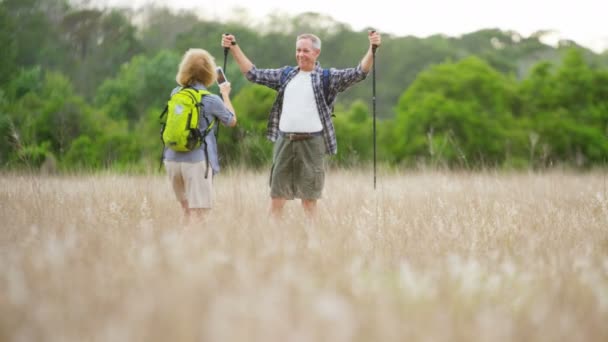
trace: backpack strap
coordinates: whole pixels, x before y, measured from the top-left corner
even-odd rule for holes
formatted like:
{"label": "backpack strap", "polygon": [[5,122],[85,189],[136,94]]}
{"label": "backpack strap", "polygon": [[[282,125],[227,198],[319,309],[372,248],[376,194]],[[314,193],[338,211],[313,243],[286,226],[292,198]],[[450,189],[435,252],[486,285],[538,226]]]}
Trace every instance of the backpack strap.
{"label": "backpack strap", "polygon": [[168,111],[168,105],[165,105],[165,107],[161,114],[160,113],[159,120],[163,120],[162,119],[164,116]]}
{"label": "backpack strap", "polygon": [[326,100],[328,100],[329,92],[329,86],[330,76],[329,69],[323,69],[322,76],[323,89]]}
{"label": "backpack strap", "polygon": [[211,131],[218,120],[217,118],[212,119],[211,121],[204,115],[203,108],[204,107],[203,102],[203,98],[207,95],[212,94],[206,90],[197,90],[198,92],[202,93],[200,101],[197,105],[199,108],[199,113],[203,118],[207,125],[202,135],[201,139],[201,143],[202,143],[206,161],[206,168],[204,178],[207,179],[208,177],[208,172],[210,167],[210,163],[207,143],[206,141],[206,137]]}
{"label": "backpack strap", "polygon": [[280,85],[283,85],[285,82],[288,75],[288,74],[295,68],[291,66],[287,66],[283,71],[281,75],[280,81]]}
{"label": "backpack strap", "polygon": [[202,94],[201,97],[200,101],[197,105],[199,108],[199,114],[203,114],[203,117],[207,123],[207,125],[205,129],[204,130],[203,138],[210,132],[215,124],[216,124],[217,118],[214,118],[211,122],[204,116],[203,111],[203,107],[204,107],[203,103],[203,99],[205,95],[207,95],[211,94],[209,91],[205,90],[196,90]]}
{"label": "backpack strap", "polygon": [[[163,118],[168,111],[168,103],[164,108],[162,112],[159,117],[160,120],[162,121]],[[171,94],[170,98],[175,94],[179,92],[184,89],[188,89],[189,88],[195,90],[195,89],[190,86],[185,86],[187,87],[182,87],[178,90]],[[190,92],[189,95],[191,95]]]}

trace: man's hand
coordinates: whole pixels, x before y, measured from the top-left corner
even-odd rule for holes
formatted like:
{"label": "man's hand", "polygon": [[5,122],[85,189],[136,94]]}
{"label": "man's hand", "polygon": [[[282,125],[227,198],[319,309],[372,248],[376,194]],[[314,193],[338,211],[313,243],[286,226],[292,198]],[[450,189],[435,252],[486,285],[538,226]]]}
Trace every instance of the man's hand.
{"label": "man's hand", "polygon": [[369,31],[368,33],[369,43],[370,41],[370,46],[374,46],[379,47],[381,44],[381,35],[376,31]]}
{"label": "man's hand", "polygon": [[222,37],[222,41],[221,45],[225,48],[229,48],[234,45],[236,45],[236,39],[234,35],[230,34],[223,34]]}
{"label": "man's hand", "polygon": [[364,73],[368,73],[371,70],[373,62],[376,49],[378,47],[381,45],[381,36],[378,32],[374,30],[374,31],[370,30],[368,33],[368,37],[370,45],[360,64]]}
{"label": "man's hand", "polygon": [[239,45],[237,45],[235,36],[228,33],[223,33],[221,44],[224,49],[229,49],[234,59],[239,66],[240,71],[245,75],[253,68],[253,63],[246,57],[244,53],[241,49]]}

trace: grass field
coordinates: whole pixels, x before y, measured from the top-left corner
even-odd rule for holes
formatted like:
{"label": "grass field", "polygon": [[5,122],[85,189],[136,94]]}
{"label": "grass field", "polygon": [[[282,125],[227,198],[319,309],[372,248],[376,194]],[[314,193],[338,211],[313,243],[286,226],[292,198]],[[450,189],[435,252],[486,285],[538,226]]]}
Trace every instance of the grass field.
{"label": "grass field", "polygon": [[[337,171],[328,174],[317,227],[308,226],[298,202],[288,202],[285,221],[278,223],[268,220],[267,173],[227,172],[216,179],[216,207],[202,226],[182,227],[180,209],[164,176],[123,176],[117,175],[40,177],[3,174],[0,178],[0,341],[529,341],[608,341],[608,176],[601,172],[580,174],[563,172],[532,174],[419,172],[379,176],[378,189],[374,192],[370,173]],[[309,235],[320,242],[315,249],[307,245]]]}

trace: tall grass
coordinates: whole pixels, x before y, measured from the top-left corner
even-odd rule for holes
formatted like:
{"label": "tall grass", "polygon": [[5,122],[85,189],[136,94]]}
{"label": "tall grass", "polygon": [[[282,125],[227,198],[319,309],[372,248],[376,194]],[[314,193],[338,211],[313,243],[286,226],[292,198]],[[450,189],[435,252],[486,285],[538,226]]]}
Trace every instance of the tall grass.
{"label": "tall grass", "polygon": [[[434,172],[381,175],[375,192],[368,173],[336,171],[329,174],[317,226],[308,224],[297,201],[288,203],[284,222],[269,221],[267,174],[232,171],[217,177],[215,208],[201,226],[182,226],[180,209],[164,176],[25,176],[14,174],[0,176],[0,341],[608,341],[608,196],[605,173],[578,174],[562,172],[539,174],[451,173]],[[312,236],[320,245],[308,247]]]}

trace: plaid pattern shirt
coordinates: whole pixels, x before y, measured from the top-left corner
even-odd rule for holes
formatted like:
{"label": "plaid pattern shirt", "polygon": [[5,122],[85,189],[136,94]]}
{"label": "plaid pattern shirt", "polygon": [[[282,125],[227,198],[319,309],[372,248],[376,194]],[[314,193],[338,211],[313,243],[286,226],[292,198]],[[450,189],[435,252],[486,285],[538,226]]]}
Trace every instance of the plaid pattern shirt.
{"label": "plaid pattern shirt", "polygon": [[[326,99],[323,91],[322,76],[322,69],[318,61],[314,69],[311,74],[314,95],[321,122],[323,126],[323,134],[327,153],[332,155],[337,153],[337,141],[334,127],[331,115],[332,113],[332,107],[338,93],[344,91],[354,84],[365,79],[367,74],[362,71],[361,64],[354,68],[341,69],[329,68],[329,85],[328,98]],[[274,142],[277,140],[279,132],[279,123],[282,111],[284,93],[287,83],[296,76],[299,71],[299,67],[295,67],[287,74],[283,83],[281,83],[282,75],[287,66],[277,69],[258,69],[254,66],[245,76],[249,81],[266,86],[279,92],[278,93],[269,115],[267,130],[267,138]]]}

